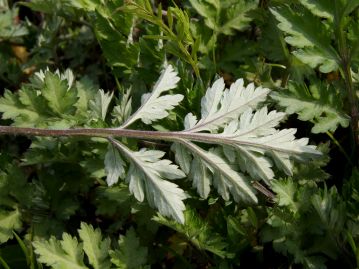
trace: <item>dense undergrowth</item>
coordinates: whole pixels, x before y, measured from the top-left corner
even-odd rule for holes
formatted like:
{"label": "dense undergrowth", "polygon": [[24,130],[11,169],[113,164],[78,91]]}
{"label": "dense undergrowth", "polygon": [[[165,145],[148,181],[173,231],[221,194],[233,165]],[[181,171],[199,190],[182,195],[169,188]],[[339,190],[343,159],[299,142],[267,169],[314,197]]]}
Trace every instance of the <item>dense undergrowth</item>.
{"label": "dense undergrowth", "polygon": [[176,1],[124,0],[46,0],[18,1],[0,0],[0,268],[99,268],[219,268],[359,268],[359,189],[358,152],[359,10],[359,0],[198,0]]}

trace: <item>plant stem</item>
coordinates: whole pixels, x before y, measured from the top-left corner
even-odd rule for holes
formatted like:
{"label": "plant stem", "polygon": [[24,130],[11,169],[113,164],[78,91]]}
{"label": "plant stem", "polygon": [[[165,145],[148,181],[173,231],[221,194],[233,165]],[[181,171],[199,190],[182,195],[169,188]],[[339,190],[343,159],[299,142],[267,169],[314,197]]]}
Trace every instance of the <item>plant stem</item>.
{"label": "plant stem", "polygon": [[326,133],[337,147],[351,165],[353,166],[352,162],[349,156],[339,142],[333,135],[331,132],[327,131]]}
{"label": "plant stem", "polygon": [[35,136],[58,137],[64,136],[69,137],[79,136],[86,137],[98,137],[107,138],[112,136],[115,137],[123,137],[155,140],[178,141],[182,139],[186,139],[206,143],[213,144],[211,143],[217,144],[221,142],[228,144],[234,143],[232,142],[225,138],[226,137],[220,138],[213,134],[199,133],[192,133],[183,131],[175,132],[148,131],[128,129],[110,128],[89,128],[67,129],[54,129],[32,128],[28,128],[8,126],[0,126],[0,134]]}
{"label": "plant stem", "polygon": [[0,255],[0,263],[4,268],[5,269],[11,269],[2,257]]}
{"label": "plant stem", "polygon": [[352,132],[354,144],[353,151],[356,161],[356,166],[358,163],[359,144],[358,119],[359,121],[358,114],[357,99],[356,94],[353,88],[352,78],[351,73],[351,55],[350,50],[347,44],[347,41],[344,35],[345,32],[343,28],[344,26],[344,14],[342,10],[338,6],[337,0],[334,1],[335,9],[336,13],[334,19],[336,27],[335,31],[336,37],[338,41],[338,51],[339,51],[342,76],[344,77],[345,86],[347,91],[350,109],[351,123]]}
{"label": "plant stem", "polygon": [[271,201],[274,201],[275,197],[276,197],[274,193],[272,192],[267,188],[257,181],[253,181],[252,184],[252,186],[264,195]]}
{"label": "plant stem", "polygon": [[355,146],[354,149],[355,158],[358,159],[359,145],[359,135],[358,128],[359,130],[358,122],[359,118],[358,117],[358,110],[357,103],[356,94],[353,88],[351,73],[350,66],[347,62],[345,63],[344,61],[344,68],[345,82],[348,93],[349,105],[350,105],[351,123],[353,135],[354,143]]}
{"label": "plant stem", "polygon": [[[216,144],[234,146],[238,145],[255,147],[256,148],[268,150],[274,150],[289,154],[294,154],[290,149],[276,148],[269,145],[263,145],[263,144],[250,141],[244,141],[237,140],[233,137],[229,136],[224,136],[220,134],[199,133],[184,131],[163,132],[159,131],[148,131],[128,129],[110,128],[89,128],[67,129],[52,129],[32,128],[28,128],[8,126],[0,126],[0,134],[20,135],[31,136],[38,136],[57,137],[64,136],[69,137],[73,136],[96,137],[108,138],[112,136],[117,137],[124,137],[141,139],[160,140],[179,142],[184,139],[199,142],[210,144]],[[317,157],[322,156],[320,152],[316,153],[311,153],[312,157]]]}
{"label": "plant stem", "polygon": [[[7,126],[0,126],[0,134],[35,136],[59,137],[63,136],[68,137],[76,136],[97,137],[106,138],[113,144],[115,140],[111,137],[124,137],[159,140],[163,140],[183,143],[183,139],[186,139],[201,142],[212,144],[218,144],[222,142],[222,144],[233,144],[232,140],[224,138],[220,138],[214,134],[198,133],[191,133],[183,131],[177,132],[144,131],[140,130],[104,128],[59,129],[26,128]],[[274,195],[258,182],[257,182],[252,186],[270,199],[274,200]],[[119,147],[116,142],[116,147]]]}

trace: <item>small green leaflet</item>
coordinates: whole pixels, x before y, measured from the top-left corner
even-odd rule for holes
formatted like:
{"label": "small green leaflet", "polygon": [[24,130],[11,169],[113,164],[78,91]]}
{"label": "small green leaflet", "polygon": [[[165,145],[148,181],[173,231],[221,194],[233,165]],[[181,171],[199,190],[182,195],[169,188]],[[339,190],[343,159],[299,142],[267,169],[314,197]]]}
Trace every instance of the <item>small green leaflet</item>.
{"label": "small green leaflet", "polygon": [[227,35],[234,35],[236,30],[239,31],[246,29],[249,25],[252,19],[246,13],[257,8],[258,1],[254,0],[247,1],[243,0],[231,1],[233,0],[189,0],[192,6],[204,19],[206,26],[211,29],[217,33],[221,33]]}
{"label": "small green leaflet", "polygon": [[118,267],[115,268],[124,269],[136,269],[141,268],[146,264],[147,260],[147,252],[148,252],[147,248],[140,245],[139,239],[136,235],[135,231],[132,226],[126,233],[125,237],[121,235],[119,241],[118,240],[119,248],[116,250],[111,250],[110,253],[112,263]]}
{"label": "small green leaflet", "polygon": [[50,107],[53,111],[59,115],[70,113],[73,113],[75,109],[74,105],[77,101],[77,92],[75,88],[71,88],[71,82],[64,78],[62,78],[57,74],[53,74],[47,71],[44,81],[44,87],[42,93],[46,100],[47,100]]}
{"label": "small green leaflet", "polygon": [[[285,41],[297,49],[293,53],[298,59],[314,68],[318,66],[321,72],[328,73],[337,69],[339,61],[339,56],[331,44],[332,42],[330,32],[322,20],[305,9],[301,12],[295,12],[288,6],[282,6],[271,10],[272,13],[279,22],[278,27],[281,30],[286,34]],[[315,55],[314,61],[312,60]]]}
{"label": "small green leaflet", "polygon": [[160,215],[155,216],[153,219],[157,222],[161,224],[165,225],[175,230],[180,233],[184,236],[196,247],[200,250],[205,250],[211,252],[216,255],[223,258],[226,257],[230,258],[234,255],[231,253],[227,249],[228,245],[224,238],[220,234],[215,232],[215,229],[206,222],[193,210],[187,210],[184,212],[185,218],[185,224],[181,224],[173,220],[167,219]]}
{"label": "small green leaflet", "polygon": [[77,80],[75,85],[76,85],[78,97],[78,101],[75,105],[77,109],[76,114],[78,118],[82,117],[87,118],[89,113],[88,112],[90,100],[96,99],[95,98],[96,94],[98,94],[98,88],[90,78],[85,76],[78,81]]}
{"label": "small green leaflet", "polygon": [[313,82],[309,88],[302,84],[291,82],[288,87],[288,90],[284,92],[280,91],[272,93],[271,97],[278,102],[278,104],[286,109],[286,113],[291,114],[295,113],[298,114],[299,119],[305,121],[310,121],[315,124],[312,129],[312,133],[324,133],[328,131],[334,132],[339,126],[346,127],[349,125],[349,116],[345,114],[342,108],[342,104],[337,100],[341,99],[335,88],[322,82]]}
{"label": "small green leaflet", "polygon": [[14,23],[15,20],[18,15],[18,11],[17,7],[12,9],[7,10],[2,9],[1,15],[0,18],[0,38],[1,40],[8,39],[17,38],[28,34],[28,30],[25,26],[20,23]]}
{"label": "small green leaflet", "polygon": [[328,19],[333,22],[335,10],[335,5],[333,2],[325,0],[300,0],[300,3],[313,13],[316,16]]}
{"label": "small green leaflet", "polygon": [[245,0],[233,1],[227,1],[227,3],[222,0],[218,2],[221,3],[222,9],[223,23],[220,28],[220,32],[227,35],[231,35],[235,34],[235,30],[242,31],[249,27],[250,23],[253,19],[247,14],[251,11],[256,9],[258,5],[259,1],[255,0],[243,1]]}
{"label": "small green leaflet", "polygon": [[[326,43],[330,43],[330,37],[327,31],[324,31],[325,27],[323,23],[319,22],[321,21],[308,12],[303,13],[305,14],[296,13],[288,6],[282,6],[282,7],[270,10],[272,13],[279,22],[278,27],[288,35],[285,39],[290,45],[300,48],[317,46],[320,47],[324,46]],[[304,14],[309,16],[305,17],[304,18]]]}
{"label": "small green leaflet", "polygon": [[340,234],[345,223],[345,218],[343,215],[345,211],[345,206],[346,206],[344,202],[338,193],[336,187],[333,187],[328,190],[327,188],[315,194],[311,198],[311,202],[314,209],[324,227],[328,227],[329,231],[335,231]]}
{"label": "small green leaflet", "polygon": [[[58,8],[56,4],[55,6],[54,3],[52,0],[32,0],[31,2],[27,2],[23,1],[21,4],[32,9],[32,10],[45,13],[50,13],[54,12],[55,11],[53,10]],[[65,1],[60,1],[62,2],[56,2],[63,5],[65,4]]]}
{"label": "small green leaflet", "polygon": [[100,0],[78,0],[76,1],[72,1],[68,3],[77,8],[81,8],[86,10],[87,12],[94,11],[97,7],[98,9],[99,5],[103,2]]}
{"label": "small green leaflet", "polygon": [[16,209],[12,211],[8,211],[0,210],[0,244],[3,243],[7,242],[8,240],[13,238],[13,230],[17,230],[21,228],[22,227],[22,223],[20,217],[20,213],[18,209]]}
{"label": "small green leaflet", "polygon": [[339,17],[348,15],[352,12],[358,7],[359,3],[357,0],[342,0],[338,1],[338,0],[333,1],[321,0],[299,0],[300,3],[307,8],[310,12],[319,17],[327,19],[331,22],[336,18],[334,17]]}
{"label": "small green leaflet", "polygon": [[[117,249],[111,249],[111,242],[109,238],[103,239],[100,229],[94,229],[92,226],[85,223],[81,223],[81,227],[78,231],[81,242],[80,244],[77,238],[65,233],[62,236],[62,240],[58,240],[53,236],[48,240],[38,240],[33,243],[35,249],[35,253],[39,256],[38,261],[43,264],[55,269],[87,269],[91,268],[96,269],[111,269],[114,264],[117,268],[126,269],[135,269],[143,267],[147,260],[147,248],[140,246],[139,241],[133,228],[128,229],[125,236],[120,236]],[[88,263],[91,265],[90,267],[85,264],[84,253],[86,254]]]}
{"label": "small green leaflet", "polygon": [[318,66],[320,66],[320,71],[324,73],[328,73],[337,69],[338,69],[338,65],[335,59],[334,59],[327,55],[323,55],[319,50],[318,48],[312,47],[314,48],[308,47],[307,48],[299,49],[293,52],[293,55],[297,57],[299,59],[304,63],[308,65],[313,69],[317,67]]}
{"label": "small green leaflet", "polygon": [[81,243],[79,244],[77,239],[72,237],[68,233],[63,233],[61,242],[59,241],[53,236],[47,241],[36,241],[32,243],[35,249],[35,253],[39,256],[38,261],[47,265],[55,269],[88,269],[88,267],[84,265],[83,258],[84,253],[83,252]]}
{"label": "small green leaflet", "polygon": [[[344,223],[345,204],[335,187],[321,189],[315,184],[299,184],[291,178],[281,180],[276,180],[272,181],[272,187],[277,196],[278,205],[272,210],[265,226],[262,232],[262,240],[265,242],[272,241],[274,249],[281,253],[289,253],[294,256],[293,262],[303,264],[305,268],[327,268],[325,264],[328,257],[335,258],[340,244],[337,240],[338,236],[342,231]],[[308,236],[312,239],[307,241]]]}
{"label": "small green leaflet", "polygon": [[3,112],[2,119],[15,119],[16,125],[19,126],[31,126],[33,122],[39,122],[40,116],[37,111],[35,111],[30,107],[28,107],[21,103],[18,96],[15,95],[6,89],[4,95],[0,100],[0,112]]}
{"label": "small green leaflet", "polygon": [[283,33],[276,27],[277,21],[272,14],[267,17],[263,23],[262,30],[263,32],[259,44],[260,48],[264,51],[265,55],[268,59],[273,61],[280,62],[290,59],[290,54],[285,41]]}
{"label": "small green leaflet", "polygon": [[188,1],[190,2],[192,6],[201,16],[205,18],[205,23],[209,28],[214,29],[215,29],[216,25],[216,11],[220,8],[220,4],[219,1],[212,1],[202,0],[204,1],[196,0],[192,0]]}
{"label": "small green leaflet", "polygon": [[78,231],[80,237],[83,242],[83,248],[85,252],[88,257],[89,262],[93,267],[95,269],[103,269],[110,268],[111,263],[110,262],[109,255],[110,243],[110,239],[107,238],[103,240],[102,235],[100,229],[94,229],[92,226],[85,223],[81,223],[81,227]]}
{"label": "small green leaflet", "polygon": [[272,190],[276,193],[276,197],[278,205],[281,206],[286,206],[294,212],[298,211],[296,201],[296,194],[297,188],[292,179],[288,178],[290,179],[284,180],[276,180],[272,181]]}
{"label": "small green leaflet", "polygon": [[[13,125],[20,127],[37,127],[66,128],[77,126],[86,126],[107,127],[106,118],[113,97],[113,93],[106,93],[102,90],[98,91],[95,85],[86,77],[76,82],[72,71],[66,70],[63,74],[58,71],[50,72],[48,69],[37,72],[33,76],[29,78],[30,83],[22,84],[21,89],[16,93],[12,93],[6,89],[4,96],[0,98],[0,112],[3,112],[3,119],[11,119],[14,121]],[[127,102],[126,107],[127,113],[130,107]]]}

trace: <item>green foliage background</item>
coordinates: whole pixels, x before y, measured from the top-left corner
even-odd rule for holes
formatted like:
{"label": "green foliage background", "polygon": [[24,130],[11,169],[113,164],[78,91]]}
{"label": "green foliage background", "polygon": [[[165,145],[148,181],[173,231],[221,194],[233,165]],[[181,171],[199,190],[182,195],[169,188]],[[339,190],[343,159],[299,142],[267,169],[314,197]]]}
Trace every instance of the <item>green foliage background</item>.
{"label": "green foliage background", "polygon": [[[179,1],[121,0],[44,0],[20,1],[0,0],[0,99],[1,125],[61,129],[81,127],[104,128],[120,126],[141,105],[141,96],[152,88],[165,64],[171,62],[182,79],[171,93],[184,95],[184,100],[165,118],[148,125],[138,121],[133,125],[140,130],[181,130],[187,111],[200,115],[200,100],[215,79],[222,76],[227,86],[238,78],[273,90],[266,106],[286,112],[289,116],[283,127],[297,128],[299,137],[309,137],[311,144],[317,144],[323,156],[309,162],[294,162],[291,176],[278,169],[266,190],[269,195],[258,194],[259,201],[257,205],[225,200],[213,190],[205,200],[199,197],[188,180],[176,181],[187,193],[184,225],[158,214],[147,202],[139,203],[131,193],[124,179],[109,187],[106,182],[110,173],[116,181],[121,178],[123,161],[117,151],[99,138],[0,136],[0,268],[134,268],[339,268],[359,268],[359,209],[358,135],[359,33],[359,0],[196,0]],[[165,151],[169,161],[175,159],[168,143],[123,138],[130,150],[136,151],[143,147]],[[250,176],[256,175],[256,169],[246,169]],[[49,72],[34,73],[48,68]]]}

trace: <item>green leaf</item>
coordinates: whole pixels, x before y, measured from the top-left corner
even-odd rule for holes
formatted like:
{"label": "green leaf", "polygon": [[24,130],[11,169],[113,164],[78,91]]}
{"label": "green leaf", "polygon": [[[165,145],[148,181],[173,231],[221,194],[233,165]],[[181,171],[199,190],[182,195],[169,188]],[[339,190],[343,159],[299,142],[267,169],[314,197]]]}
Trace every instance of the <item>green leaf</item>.
{"label": "green leaf", "polygon": [[198,46],[197,51],[201,52],[203,54],[208,55],[215,48],[217,40],[217,36],[212,32],[214,31],[210,29],[201,21],[192,21],[190,26],[193,36],[201,37],[196,40],[197,44],[196,45]]}
{"label": "green leaf", "polygon": [[20,37],[28,34],[28,29],[20,23],[15,23],[16,19],[18,15],[18,9],[14,8],[16,9],[11,9],[3,11],[0,14],[0,39],[8,39]]}
{"label": "green leaf", "polygon": [[82,244],[79,244],[76,238],[71,237],[68,233],[63,233],[61,242],[52,236],[48,241],[36,241],[32,243],[35,249],[35,253],[39,256],[38,261],[47,265],[55,269],[66,269],[70,268],[75,269],[88,269],[83,262],[83,255]]}
{"label": "green leaf", "polygon": [[277,195],[276,199],[279,206],[286,206],[292,210],[293,212],[297,212],[298,208],[297,209],[296,199],[296,195],[297,187],[292,180],[293,179],[289,179],[285,180],[275,180],[271,182],[272,188],[272,189],[276,194]]}
{"label": "green leaf", "polygon": [[76,114],[79,117],[88,118],[89,114],[90,113],[88,113],[90,100],[96,99],[95,98],[96,94],[98,90],[98,88],[93,82],[91,79],[85,76],[78,81],[76,83],[78,101],[75,105],[77,109]]}
{"label": "green leaf", "polygon": [[359,4],[357,0],[341,0],[343,1],[339,1],[339,4],[343,11],[343,16],[348,15],[354,11],[359,5]]}
{"label": "green leaf", "polygon": [[341,97],[334,88],[328,84],[317,82],[312,83],[308,90],[304,84],[300,84],[292,82],[288,87],[288,92],[276,92],[271,95],[272,98],[277,101],[279,105],[286,108],[286,113],[291,114],[295,113],[298,114],[299,119],[305,121],[310,121],[315,124],[312,129],[312,133],[323,133],[329,131],[334,132],[339,126],[346,127],[349,125],[349,116],[346,115],[342,108],[340,101]]}
{"label": "green leaf", "polygon": [[[54,3],[56,3],[52,0],[34,0],[30,2],[21,2],[21,5],[23,5],[30,8],[35,11],[46,13],[52,13],[54,10]],[[59,2],[59,3],[64,1],[56,1]],[[55,8],[56,10],[56,6],[55,4]]]}
{"label": "green leaf", "polygon": [[[99,108],[93,100],[97,91],[94,87],[93,83],[85,77],[80,81],[75,83],[75,78],[71,70],[67,69],[63,74],[57,70],[54,74],[47,70],[37,72],[29,78],[30,83],[23,84],[17,94],[13,94],[8,91],[5,92],[4,97],[0,98],[0,112],[4,112],[3,119],[13,119],[16,126],[37,127],[67,128],[79,124],[88,125],[97,118],[102,119],[106,114],[110,97],[100,91],[98,94],[98,102],[103,102]],[[92,101],[91,108],[95,111],[89,112],[89,102]]]}
{"label": "green leaf", "polygon": [[247,28],[252,19],[252,18],[248,16],[248,12],[255,9],[258,5],[258,1],[254,0],[241,0],[237,1],[225,0],[189,0],[192,6],[204,19],[206,26],[213,30],[217,33],[221,33],[227,35],[234,35],[236,30],[241,31]]}
{"label": "green leaf", "polygon": [[205,18],[205,23],[209,28],[214,29],[215,29],[216,25],[216,11],[220,8],[220,4],[219,1],[210,1],[202,0],[204,1],[198,0],[190,0],[190,2],[192,6],[201,16]]}
{"label": "green leaf", "polygon": [[5,166],[3,171],[0,170],[0,205],[7,208],[15,208],[17,203],[25,204],[29,203],[29,200],[31,196],[31,188],[27,182],[27,178],[21,169],[17,165],[16,163],[12,163],[8,159],[5,163]]}
{"label": "green leaf", "polygon": [[264,52],[266,56],[271,60],[278,61],[283,61],[288,60],[290,54],[285,42],[283,33],[276,26],[277,22],[272,14],[268,14],[268,17],[265,17],[265,14],[263,14],[263,22],[262,30],[263,32],[260,40],[259,45]]}
{"label": "green leaf", "polygon": [[302,182],[322,182],[330,177],[330,174],[327,173],[324,168],[327,166],[330,160],[329,154],[330,150],[329,142],[318,145],[318,149],[323,153],[322,157],[311,161],[310,163],[298,163],[294,166],[293,177],[294,180]]}
{"label": "green leaf", "polygon": [[95,269],[106,269],[111,267],[110,260],[109,261],[110,238],[102,239],[102,235],[100,229],[94,229],[92,226],[82,222],[81,227],[78,231],[80,237],[83,242],[83,248],[89,260],[89,262],[93,267]]}
{"label": "green leaf", "polygon": [[37,91],[34,89],[25,85],[24,85],[19,92],[19,99],[22,104],[28,108],[26,109],[36,112],[39,116],[44,115],[49,115],[47,111],[48,109],[46,102],[42,97],[38,96]]}
{"label": "green leaf", "polygon": [[3,112],[2,119],[14,119],[16,126],[32,126],[34,122],[39,122],[40,115],[36,111],[32,110],[21,103],[18,97],[14,94],[7,90],[6,90],[3,97],[0,100],[0,112]]}
{"label": "green leaf", "polygon": [[118,240],[119,247],[118,249],[110,251],[111,261],[117,268],[122,269],[136,269],[141,268],[146,264],[147,260],[147,252],[148,252],[147,248],[140,245],[139,239],[136,235],[135,231],[132,226],[130,229],[128,229],[125,236],[121,235],[119,241]]}
{"label": "green leaf", "polygon": [[[328,73],[337,69],[339,64],[339,56],[331,44],[331,33],[322,21],[309,12],[305,10],[302,12],[295,12],[288,6],[282,6],[275,9],[271,9],[272,14],[274,15],[279,22],[278,27],[281,30],[286,33],[285,41],[297,49],[293,52],[299,59],[306,63],[311,63],[312,68],[319,66],[321,72]],[[316,57],[313,63],[309,62],[312,56]]]}
{"label": "green leaf", "polygon": [[8,240],[13,238],[13,230],[17,230],[21,229],[22,226],[21,217],[20,213],[18,209],[13,210],[15,211],[8,211],[0,210],[0,244],[3,243],[7,242]]}
{"label": "green leaf", "polygon": [[259,1],[253,0],[241,0],[239,1],[220,1],[222,8],[221,8],[223,16],[222,23],[219,29],[219,33],[220,32],[227,35],[232,35],[236,32],[233,30],[242,31],[247,28],[252,19],[249,15],[248,17],[248,12],[257,8]]}
{"label": "green leaf", "polygon": [[60,78],[59,74],[53,74],[47,71],[44,78],[44,88],[42,89],[42,93],[45,99],[47,100],[50,107],[53,111],[59,115],[71,114],[76,111],[74,106],[77,101],[77,92],[75,88],[71,88],[70,81],[64,78]]}
{"label": "green leaf", "polygon": [[299,60],[308,65],[313,69],[319,66],[319,70],[324,73],[329,73],[334,70],[338,69],[338,64],[336,59],[330,56],[324,55],[316,48],[308,47],[310,48],[305,48],[297,50],[293,52],[293,55],[299,59]]}
{"label": "green leaf", "polygon": [[315,211],[318,215],[322,224],[324,229],[328,229],[330,233],[331,232],[335,231],[340,234],[344,225],[344,221],[345,205],[339,196],[335,187],[333,187],[329,190],[325,189],[319,193],[315,194],[311,199],[311,202],[313,206]]}
{"label": "green leaf", "polygon": [[100,187],[96,189],[96,207],[97,205],[96,214],[101,215],[114,216],[118,217],[120,211],[121,212],[120,217],[127,218],[130,214],[131,209],[131,205],[133,205],[134,201],[133,197],[130,193],[127,186],[124,184],[119,184],[110,188],[106,187]]}
{"label": "green leaf", "polygon": [[93,26],[96,37],[107,60],[111,67],[113,67],[114,72],[123,75],[123,72],[132,73],[134,68],[138,63],[139,55],[140,51],[138,43],[129,42],[131,39],[132,31],[133,17],[131,14],[124,12],[119,12],[118,8],[122,5],[122,1],[115,1],[111,0],[106,2],[106,4],[96,5],[96,9],[94,13],[91,13],[91,22]]}
{"label": "green leaf", "polygon": [[177,37],[176,36],[177,42],[180,41],[187,45],[192,45],[192,49],[194,49],[195,50],[193,37],[190,31],[190,24],[191,22],[189,17],[186,11],[181,9],[177,7],[172,7],[171,10],[172,14],[175,15],[175,16],[177,20],[175,25]]}
{"label": "green leaf", "polygon": [[303,5],[315,15],[319,17],[325,18],[331,20],[332,22],[334,18],[335,8],[335,4],[332,2],[325,0],[300,0],[300,3]]}
{"label": "green leaf", "polygon": [[[296,13],[288,6],[282,6],[271,10],[272,13],[279,22],[278,27],[288,35],[285,39],[290,45],[300,48],[307,47],[317,47],[321,48],[327,46],[325,45],[330,44],[330,36],[324,25],[321,21],[311,14],[307,12],[300,13]],[[329,46],[326,50],[332,47]]]}
{"label": "green leaf", "polygon": [[204,221],[195,211],[191,210],[185,210],[185,224],[181,224],[175,221],[167,219],[159,215],[153,218],[157,222],[171,228],[175,230],[181,234],[197,248],[200,250],[205,250],[211,252],[216,255],[222,258],[229,257],[229,258],[233,256],[233,254],[226,250],[228,245],[225,240],[220,234],[216,233],[214,228],[209,225],[208,222]]}
{"label": "green leaf", "polygon": [[310,257],[304,257],[302,261],[301,262],[307,267],[305,268],[312,269],[327,269],[326,263],[325,265],[326,260],[324,257],[316,256],[312,256]]}
{"label": "green leaf", "polygon": [[87,12],[92,11],[93,11],[100,5],[102,1],[100,0],[76,0],[69,2],[75,7],[85,9]]}

